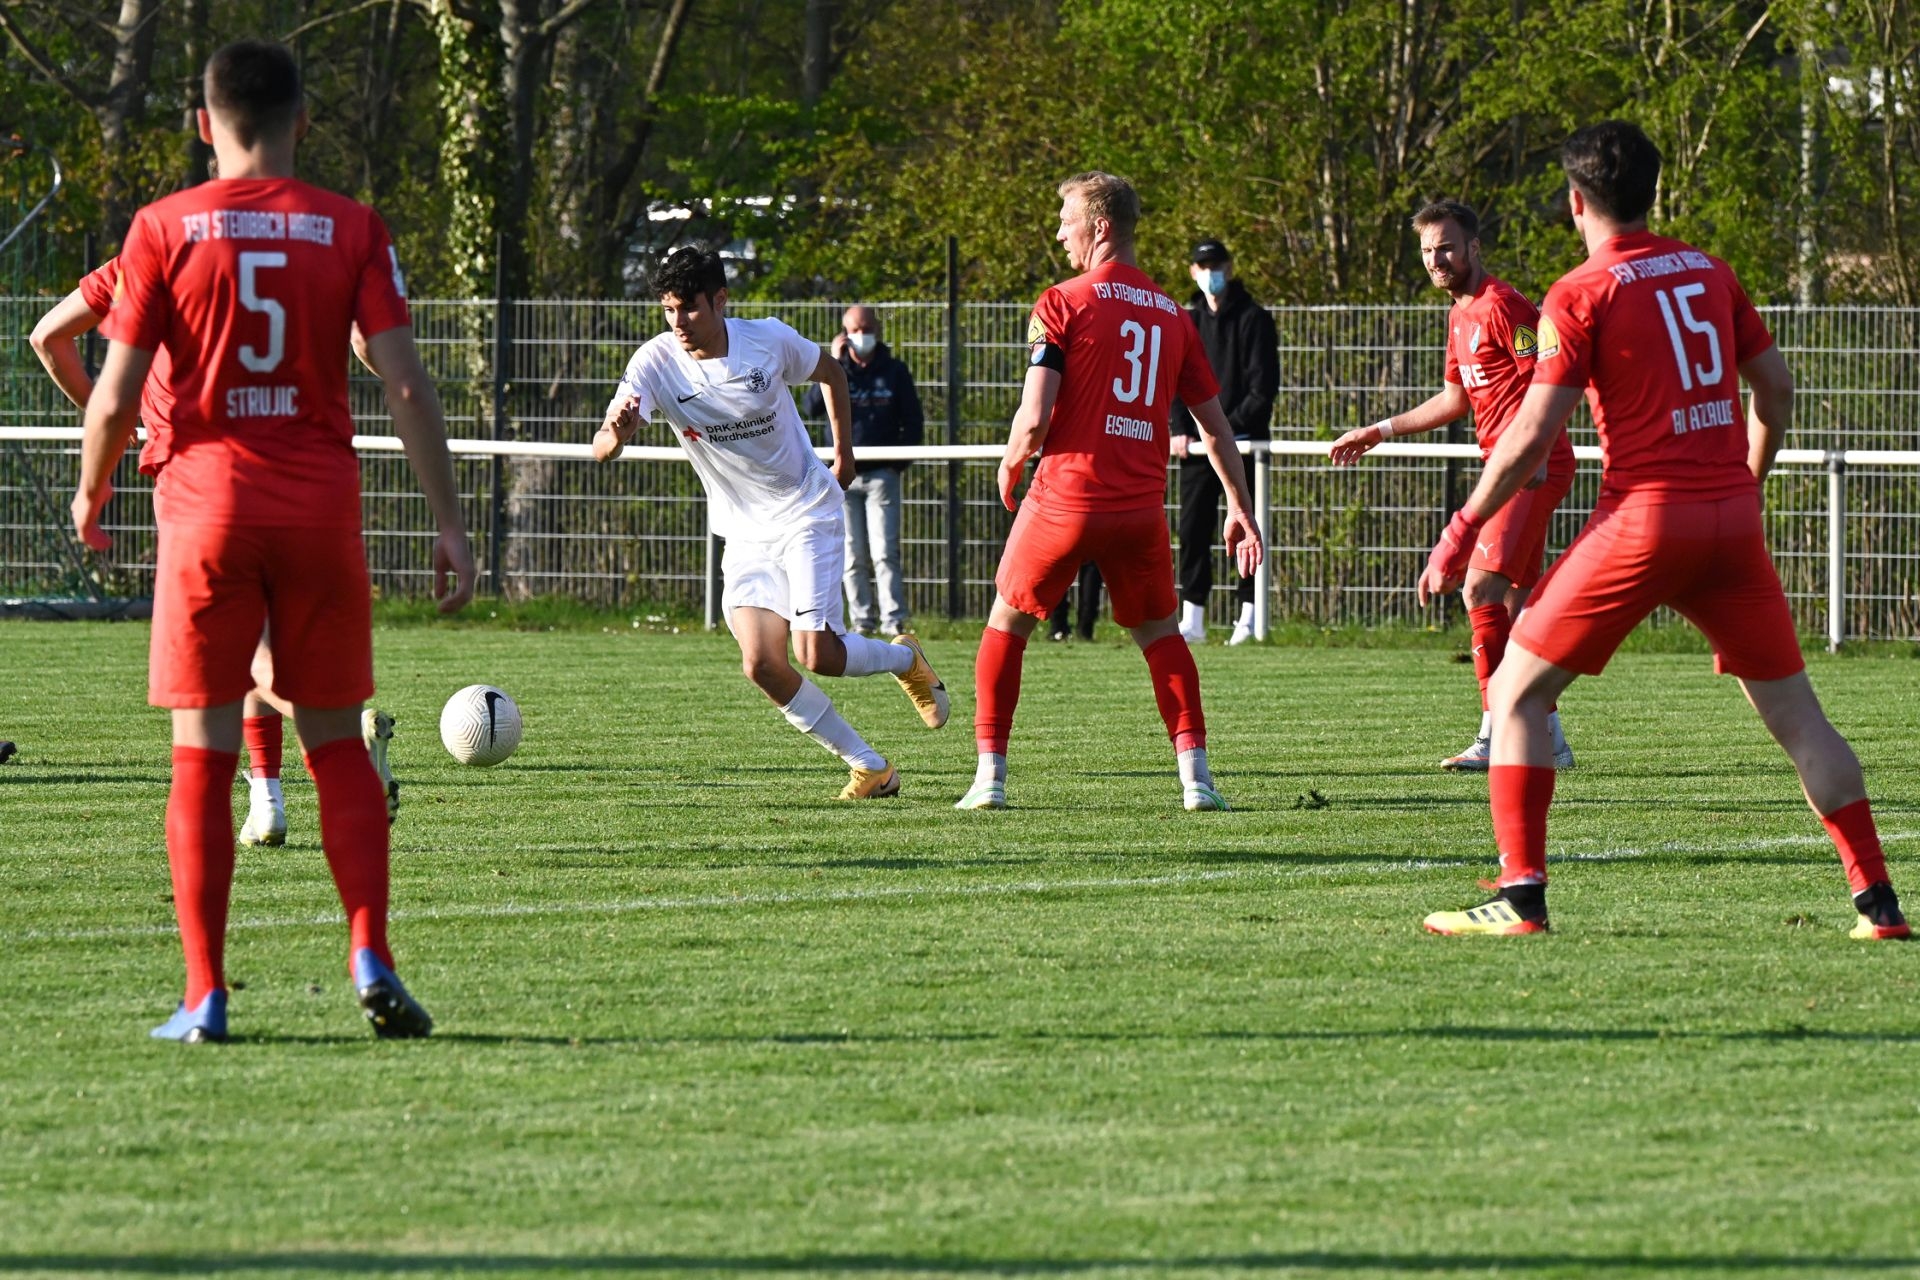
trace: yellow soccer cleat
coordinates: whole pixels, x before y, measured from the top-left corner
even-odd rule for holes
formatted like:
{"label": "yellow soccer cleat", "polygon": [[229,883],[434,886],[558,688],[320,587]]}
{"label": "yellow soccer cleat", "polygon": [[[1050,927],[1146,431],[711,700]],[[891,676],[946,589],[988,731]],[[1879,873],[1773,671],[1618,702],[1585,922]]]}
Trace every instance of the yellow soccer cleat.
{"label": "yellow soccer cleat", "polygon": [[938,729],[946,724],[950,714],[950,700],[943,683],[939,680],[915,637],[907,633],[894,637],[892,643],[906,647],[914,654],[914,662],[908,672],[896,677],[904,691],[915,706],[928,728]]}
{"label": "yellow soccer cleat", "polygon": [[1852,939],[1865,941],[1880,940],[1910,940],[1911,929],[1902,912],[1896,894],[1889,883],[1880,882],[1854,896],[1854,902],[1859,918],[1850,933]]}
{"label": "yellow soccer cleat", "polygon": [[284,808],[261,796],[251,802],[248,816],[241,829],[238,840],[241,845],[275,847],[285,846],[287,826]]}
{"label": "yellow soccer cleat", "polygon": [[1524,915],[1504,896],[1497,896],[1468,910],[1435,912],[1427,915],[1422,926],[1431,933],[1446,936],[1508,936],[1543,933],[1549,929],[1543,906],[1538,919]]}
{"label": "yellow soccer cleat", "polygon": [[838,800],[854,800],[891,797],[897,795],[900,789],[900,778],[895,768],[888,764],[877,770],[851,769],[848,783],[839,794]]}

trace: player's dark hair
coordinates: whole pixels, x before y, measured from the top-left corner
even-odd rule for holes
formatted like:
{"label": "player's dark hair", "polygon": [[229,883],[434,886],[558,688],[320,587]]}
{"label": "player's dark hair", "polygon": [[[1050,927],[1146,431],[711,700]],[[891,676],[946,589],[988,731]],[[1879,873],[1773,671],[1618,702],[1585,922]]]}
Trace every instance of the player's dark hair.
{"label": "player's dark hair", "polygon": [[204,89],[207,106],[229,127],[243,145],[251,146],[261,139],[279,137],[292,130],[303,101],[302,76],[291,52],[285,46],[269,41],[248,39],[232,42],[217,50],[207,62],[204,74]]}
{"label": "player's dark hair", "polygon": [[1418,210],[1411,219],[1411,225],[1418,232],[1448,220],[1454,221],[1469,240],[1479,239],[1480,227],[1478,215],[1471,207],[1462,202],[1449,199],[1441,199],[1430,203]]}
{"label": "player's dark hair", "polygon": [[726,275],[724,262],[716,251],[706,246],[686,246],[672,252],[658,262],[650,274],[650,285],[657,298],[672,296],[684,302],[690,302],[703,294],[711,301],[717,293],[726,288]]}
{"label": "player's dark hair", "polygon": [[1631,224],[1644,218],[1656,198],[1662,158],[1658,148],[1638,126],[1624,120],[1608,120],[1577,130],[1561,147],[1561,164],[1572,184],[1578,188],[1589,205],[1606,220],[1620,224]]}
{"label": "player's dark hair", "polygon": [[1090,224],[1095,217],[1108,220],[1113,240],[1119,244],[1132,244],[1140,212],[1140,201],[1135,189],[1123,178],[1103,172],[1091,171],[1078,174],[1062,182],[1057,193],[1064,199],[1076,194],[1082,198],[1084,213]]}

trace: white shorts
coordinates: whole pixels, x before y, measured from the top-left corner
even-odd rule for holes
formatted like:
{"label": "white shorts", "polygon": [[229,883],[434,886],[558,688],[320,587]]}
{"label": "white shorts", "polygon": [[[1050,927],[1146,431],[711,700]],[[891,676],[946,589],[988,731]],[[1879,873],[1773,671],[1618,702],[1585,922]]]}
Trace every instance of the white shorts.
{"label": "white shorts", "polygon": [[729,617],[736,608],[753,607],[775,612],[787,620],[793,630],[845,632],[843,579],[846,558],[844,520],[837,511],[831,519],[802,522],[778,542],[752,542],[729,538],[725,545],[722,563],[724,586],[722,607]]}

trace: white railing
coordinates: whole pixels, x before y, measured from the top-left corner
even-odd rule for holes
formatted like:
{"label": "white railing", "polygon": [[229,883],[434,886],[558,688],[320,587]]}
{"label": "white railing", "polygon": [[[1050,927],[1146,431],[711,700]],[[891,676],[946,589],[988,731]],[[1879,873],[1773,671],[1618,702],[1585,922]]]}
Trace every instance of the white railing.
{"label": "white railing", "polygon": [[[1845,641],[1846,473],[1851,467],[1920,467],[1920,451],[1782,449],[1776,457],[1777,468],[1826,470],[1827,476],[1827,642],[1835,650]],[[1240,443],[1241,454],[1250,456],[1255,505],[1263,531],[1271,527],[1271,457],[1325,458],[1327,443],[1303,439]],[[589,444],[451,439],[448,446],[456,456],[592,461]],[[998,444],[859,449],[858,456],[865,461],[938,462],[998,461],[1004,451]],[[1465,444],[1393,442],[1378,446],[1371,454],[1384,459],[1479,460],[1479,449]],[[82,431],[78,427],[0,426],[0,441],[78,445]],[[719,625],[719,540],[707,533],[705,612],[709,627]],[[1254,634],[1265,639],[1271,624],[1269,565],[1263,564],[1255,575]],[[686,458],[679,446],[629,446],[622,455],[622,462],[672,462]],[[357,451],[370,454],[397,454],[404,450],[398,437],[357,435],[352,440]],[[1600,449],[1584,445],[1574,447],[1578,460],[1598,463]],[[819,450],[822,457],[830,460],[830,451]]]}

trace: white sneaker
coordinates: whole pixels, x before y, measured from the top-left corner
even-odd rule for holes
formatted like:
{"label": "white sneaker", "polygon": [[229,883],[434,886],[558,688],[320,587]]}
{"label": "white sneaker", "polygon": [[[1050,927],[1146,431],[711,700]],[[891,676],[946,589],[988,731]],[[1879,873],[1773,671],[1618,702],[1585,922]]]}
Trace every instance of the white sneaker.
{"label": "white sneaker", "polygon": [[1205,615],[1204,606],[1183,602],[1181,606],[1179,633],[1191,645],[1204,643],[1206,632]]}
{"label": "white sneaker", "polygon": [[1254,637],[1253,629],[1251,624],[1242,622],[1235,625],[1227,642],[1229,646],[1239,646],[1251,641]]}
{"label": "white sneaker", "polygon": [[248,816],[239,833],[239,843],[251,846],[283,846],[286,838],[287,826],[284,807],[262,797],[254,800],[250,805]]}
{"label": "white sneaker", "polygon": [[1230,805],[1212,786],[1200,783],[1188,783],[1183,785],[1183,808],[1188,811],[1230,811]]}
{"label": "white sneaker", "polygon": [[363,711],[362,721],[363,739],[387,799],[387,812],[390,826],[396,821],[400,805],[400,787],[389,768],[388,749],[394,735],[393,728],[396,718],[384,712],[370,708]]}
{"label": "white sneaker", "polygon": [[1456,755],[1442,760],[1439,765],[1443,770],[1453,772],[1484,772],[1488,770],[1490,761],[1490,737],[1476,737],[1469,747]]}
{"label": "white sneaker", "polygon": [[975,785],[953,806],[958,810],[1005,809],[1007,806],[1004,783],[988,783]]}

